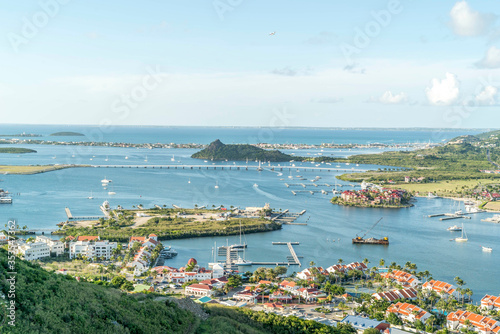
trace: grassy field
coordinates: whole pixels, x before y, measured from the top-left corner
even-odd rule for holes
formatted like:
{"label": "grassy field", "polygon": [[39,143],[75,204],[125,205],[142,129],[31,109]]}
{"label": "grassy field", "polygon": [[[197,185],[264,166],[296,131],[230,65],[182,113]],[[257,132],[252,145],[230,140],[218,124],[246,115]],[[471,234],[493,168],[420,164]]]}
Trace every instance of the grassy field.
{"label": "grassy field", "polygon": [[25,175],[41,173],[58,170],[65,168],[76,167],[72,165],[59,165],[55,166],[51,165],[29,166],[2,165],[0,165],[0,174],[4,173],[13,174],[23,174]]}
{"label": "grassy field", "polygon": [[482,185],[491,184],[498,184],[498,181],[495,181],[487,179],[478,179],[476,180],[457,180],[443,181],[428,183],[409,183],[397,184],[395,187],[404,189],[410,191],[418,192],[423,195],[429,192],[433,192],[439,194],[451,193],[455,192],[459,192],[463,189],[471,189],[476,187],[480,182]]}
{"label": "grassy field", "polygon": [[483,208],[488,210],[499,211],[500,211],[500,202],[488,202]]}

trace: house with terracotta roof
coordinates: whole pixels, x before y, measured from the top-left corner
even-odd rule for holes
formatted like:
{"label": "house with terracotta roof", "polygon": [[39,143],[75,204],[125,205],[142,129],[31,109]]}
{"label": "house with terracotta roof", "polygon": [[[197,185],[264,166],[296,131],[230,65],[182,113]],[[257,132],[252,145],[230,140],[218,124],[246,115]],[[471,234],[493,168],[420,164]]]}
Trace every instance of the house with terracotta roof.
{"label": "house with terracotta roof", "polygon": [[[461,328],[465,328],[472,329],[477,332],[481,334],[499,334],[500,330],[500,322],[491,318],[480,315],[466,311],[458,310],[455,312],[449,313],[447,316],[447,328],[453,330],[460,330]],[[466,320],[468,322],[466,325]]]}
{"label": "house with terracotta roof", "polygon": [[328,276],[328,272],[324,269],[321,267],[310,267],[312,268],[307,268],[298,273],[297,273],[296,277],[300,279],[306,280],[310,280],[314,281],[317,279],[315,273],[314,275],[315,272],[323,275]]}
{"label": "house with terracotta roof", "polygon": [[275,303],[264,303],[264,308],[269,309],[283,309],[286,307],[281,303],[277,302]]}
{"label": "house with terracotta roof", "polygon": [[211,285],[203,284],[194,284],[187,286],[185,289],[185,294],[187,295],[202,296],[211,296],[215,293],[214,292]]}
{"label": "house with terracotta roof", "polygon": [[458,301],[462,296],[457,290],[457,288],[453,285],[445,282],[433,280],[429,281],[425,282],[422,287],[422,290],[433,291],[434,291],[439,294],[442,298],[447,298],[451,296],[455,297]]}
{"label": "house with terracotta roof", "polygon": [[482,309],[499,311],[500,309],[500,296],[486,295],[481,299],[481,307]]}
{"label": "house with terracotta roof", "polygon": [[327,295],[323,292],[315,288],[301,288],[297,290],[298,295],[307,302],[312,302],[316,301],[320,298],[325,298]]}
{"label": "house with terracotta roof", "polygon": [[411,274],[404,271],[398,270],[392,270],[394,271],[383,273],[379,273],[382,277],[391,281],[395,281],[396,282],[404,287],[410,287],[414,288],[418,286],[421,282],[417,277]]}
{"label": "house with terracotta roof", "polygon": [[399,299],[404,299],[413,300],[417,299],[417,291],[413,288],[408,288],[406,289],[397,289],[390,291],[383,292],[377,293],[372,294],[373,297],[378,300],[385,300],[391,302],[392,302]]}
{"label": "house with terracotta roof", "polygon": [[291,293],[287,291],[279,289],[274,292],[270,294],[269,295],[269,300],[286,301],[291,301],[293,297]]}
{"label": "house with terracotta roof", "polygon": [[76,241],[95,241],[100,240],[100,237],[98,236],[78,236]]}
{"label": "house with terracotta roof", "polygon": [[[172,283],[182,283],[194,280],[203,281],[212,279],[213,271],[205,269],[204,267],[199,267],[195,259],[190,259],[187,264],[195,265],[189,271],[184,267],[179,268],[179,269],[171,267],[165,266],[151,268],[159,274],[158,275],[162,276]],[[221,284],[227,282],[227,278],[218,276],[214,278]]]}
{"label": "house with terracotta roof", "polygon": [[417,306],[412,304],[399,302],[391,305],[386,312],[387,314],[392,313],[396,314],[399,318],[405,321],[412,323],[417,320],[419,320],[425,323],[425,320],[429,318],[431,314]]}
{"label": "house with terracotta roof", "polygon": [[258,293],[254,291],[250,291],[246,290],[245,291],[239,292],[233,295],[233,299],[235,300],[242,301],[255,304],[257,303],[257,299]]}

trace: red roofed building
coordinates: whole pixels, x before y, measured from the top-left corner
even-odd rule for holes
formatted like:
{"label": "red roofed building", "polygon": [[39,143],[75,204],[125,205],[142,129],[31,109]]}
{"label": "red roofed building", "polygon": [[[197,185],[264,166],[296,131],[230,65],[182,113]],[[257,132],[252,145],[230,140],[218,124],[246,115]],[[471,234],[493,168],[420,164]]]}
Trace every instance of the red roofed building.
{"label": "red roofed building", "polygon": [[185,289],[185,294],[187,295],[202,296],[212,296],[214,293],[211,285],[203,284],[194,284],[187,286]]}
{"label": "red roofed building", "polygon": [[417,292],[415,289],[411,288],[406,288],[408,289],[395,290],[372,294],[372,295],[375,299],[382,300],[386,300],[390,302],[392,302],[399,299],[406,299],[413,300],[417,299]]}
{"label": "red roofed building", "polygon": [[485,295],[481,300],[481,308],[483,309],[499,311],[500,309],[500,296]]}
{"label": "red roofed building", "polygon": [[78,236],[76,241],[95,241],[100,240],[99,236]]}
{"label": "red roofed building", "polygon": [[424,290],[434,291],[436,292],[441,296],[445,298],[449,297],[450,296],[454,296],[457,300],[461,298],[461,295],[457,290],[455,286],[445,282],[439,281],[431,280],[427,282],[422,286],[423,291]]}
{"label": "red roofed building", "polygon": [[396,281],[401,285],[405,287],[411,287],[415,288],[416,287],[421,283],[419,279],[415,276],[404,271],[397,270],[393,270],[395,271],[384,273],[380,273],[380,275],[384,278],[394,281]]}
{"label": "red roofed building", "polygon": [[[452,313],[447,314],[447,328],[454,330],[458,330],[461,328],[468,328],[472,327],[476,331],[482,334],[498,334],[500,331],[500,322],[488,317],[487,317],[470,312],[466,311],[459,310]],[[469,325],[464,324],[468,319]]]}
{"label": "red roofed building", "polygon": [[387,314],[392,313],[396,314],[400,318],[408,322],[412,323],[417,320],[419,320],[425,323],[425,320],[432,315],[419,307],[408,303],[403,303],[399,302],[392,305],[387,309]]}

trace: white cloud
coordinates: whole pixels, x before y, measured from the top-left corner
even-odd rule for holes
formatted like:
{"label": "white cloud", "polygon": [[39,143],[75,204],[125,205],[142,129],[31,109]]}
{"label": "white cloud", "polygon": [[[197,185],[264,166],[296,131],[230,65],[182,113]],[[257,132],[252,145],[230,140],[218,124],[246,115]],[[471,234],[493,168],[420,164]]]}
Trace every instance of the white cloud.
{"label": "white cloud", "polygon": [[377,98],[373,96],[366,101],[367,102],[377,103],[388,104],[402,104],[408,102],[408,97],[406,93],[402,92],[398,94],[394,94],[390,91],[386,91],[386,92],[382,94],[383,95]]}
{"label": "white cloud", "polygon": [[454,33],[460,36],[478,36],[486,33],[495,19],[495,15],[486,13],[480,13],[471,9],[465,0],[456,3],[450,11],[450,19],[451,17],[450,25]]}
{"label": "white cloud", "polygon": [[446,73],[445,78],[441,80],[437,78],[432,79],[431,87],[426,87],[426,94],[428,99],[431,104],[436,105],[450,105],[454,103],[457,99],[459,95],[459,82],[455,74],[450,73]]}
{"label": "white cloud", "polygon": [[403,92],[396,94],[393,95],[391,91],[387,91],[379,98],[379,102],[380,102],[384,104],[398,104],[407,102],[408,100],[407,94]]}
{"label": "white cloud", "polygon": [[476,66],[482,68],[499,68],[500,66],[500,49],[495,47],[496,46],[491,46],[486,53],[486,54],[483,59],[476,63]]}
{"label": "white cloud", "polygon": [[313,71],[311,68],[301,69],[296,69],[289,66],[279,69],[275,69],[270,72],[273,74],[283,76],[290,76],[307,75],[311,75]]}
{"label": "white cloud", "polygon": [[490,85],[485,87],[484,90],[475,96],[475,102],[479,105],[485,105],[489,106],[498,104],[497,103],[497,98],[498,88],[495,87]]}

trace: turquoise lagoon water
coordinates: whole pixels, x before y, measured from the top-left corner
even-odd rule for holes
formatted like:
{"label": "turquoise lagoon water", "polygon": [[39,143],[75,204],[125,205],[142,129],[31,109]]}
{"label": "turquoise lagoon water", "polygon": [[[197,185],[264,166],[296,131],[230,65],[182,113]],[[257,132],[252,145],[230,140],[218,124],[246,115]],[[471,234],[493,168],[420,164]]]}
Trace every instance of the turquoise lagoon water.
{"label": "turquoise lagoon water", "polygon": [[[322,266],[334,265],[341,257],[345,262],[369,259],[376,266],[381,258],[389,263],[394,261],[403,264],[407,261],[415,262],[420,270],[429,270],[434,278],[451,282],[455,276],[460,276],[474,292],[474,298],[478,301],[485,293],[500,294],[500,261],[498,255],[500,251],[500,225],[481,221],[493,214],[484,213],[472,215],[472,219],[463,220],[469,239],[466,244],[449,241],[458,235],[446,230],[449,225],[460,224],[462,220],[440,221],[436,218],[427,218],[429,214],[457,211],[459,205],[452,200],[417,198],[413,208],[395,210],[338,207],[329,203],[331,195],[300,193],[294,196],[290,190],[303,188],[287,188],[284,183],[291,183],[287,176],[301,175],[309,180],[320,175],[320,183],[334,184],[338,172],[285,170],[282,176],[269,170],[258,171],[123,168],[73,168],[54,172],[32,175],[0,175],[0,186],[14,194],[14,204],[0,206],[0,221],[16,218],[21,226],[26,224],[31,228],[52,230],[55,224],[66,219],[64,208],[69,207],[74,215],[100,215],[99,206],[104,200],[109,200],[112,206],[121,205],[127,207],[139,204],[149,207],[159,205],[191,207],[195,205],[261,206],[268,202],[275,209],[288,209],[293,212],[308,211],[296,222],[307,222],[307,226],[284,226],[280,231],[245,235],[248,246],[245,257],[254,261],[284,261],[289,254],[287,247],[272,245],[272,241],[297,241],[301,244],[295,248],[303,263],[302,268],[291,266],[290,272],[301,270],[311,261]],[[0,155],[0,164],[69,163],[110,164],[175,164],[179,165],[198,164],[212,165],[211,161],[206,162],[189,158],[196,150],[182,149],[152,149],[55,146],[36,145],[37,154],[15,155]],[[231,244],[237,242],[237,236],[176,240],[168,241],[179,253],[178,257],[167,261],[167,265],[182,266],[193,256],[202,266],[211,261],[213,245]],[[369,229],[380,217],[384,217],[371,236],[389,236],[391,244],[387,247],[351,244],[351,239]],[[375,153],[380,150],[343,151],[333,150],[307,150],[312,154],[331,154],[340,156],[358,153]],[[105,177],[114,181],[108,190],[104,190],[99,181]],[[342,166],[345,170],[375,168],[380,166]],[[382,141],[386,134],[379,131],[370,141]],[[200,142],[195,131],[188,141],[178,140],[174,142]],[[493,253],[482,253],[481,245],[493,247]],[[219,137],[236,136],[219,129]],[[429,135],[415,132],[422,142]],[[132,141],[140,141],[141,129]],[[298,137],[295,142],[308,143],[306,139]],[[297,167],[313,165],[294,162]],[[319,186],[313,190],[331,189],[325,186]],[[91,192],[96,199],[87,199]],[[117,195],[107,195],[112,189]],[[223,164],[235,164],[230,160]],[[54,128],[47,132],[62,130]],[[355,142],[354,137],[347,142]],[[217,181],[219,189],[214,188]]]}

